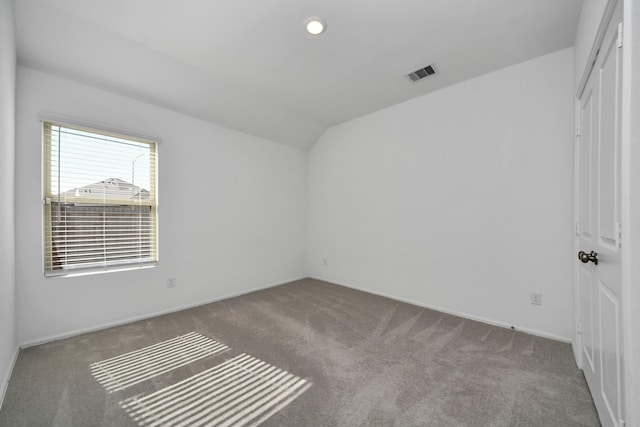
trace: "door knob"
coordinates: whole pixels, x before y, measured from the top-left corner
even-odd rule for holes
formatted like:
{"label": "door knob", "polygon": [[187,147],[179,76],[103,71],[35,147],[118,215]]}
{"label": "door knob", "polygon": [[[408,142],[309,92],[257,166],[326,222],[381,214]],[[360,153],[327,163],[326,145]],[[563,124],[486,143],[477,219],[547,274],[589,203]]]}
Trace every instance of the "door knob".
{"label": "door knob", "polygon": [[596,265],[598,265],[598,260],[597,256],[598,254],[596,252],[592,251],[589,253],[583,252],[585,251],[581,251],[579,252],[578,253],[578,259],[583,263],[593,262]]}

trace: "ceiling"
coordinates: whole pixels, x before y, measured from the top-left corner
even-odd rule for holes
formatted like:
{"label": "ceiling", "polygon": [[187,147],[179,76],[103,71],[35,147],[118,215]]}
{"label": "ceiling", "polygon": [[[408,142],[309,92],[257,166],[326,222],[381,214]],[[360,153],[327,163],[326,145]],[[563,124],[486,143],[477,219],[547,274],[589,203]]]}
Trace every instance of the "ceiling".
{"label": "ceiling", "polygon": [[[70,78],[130,96],[267,139],[306,150],[310,148],[328,127],[491,71],[572,46],[583,0],[215,0],[14,0],[19,64]],[[328,23],[326,32],[318,37],[305,34],[303,22],[308,16],[321,16]],[[433,62],[439,73],[414,84],[404,75]]]}

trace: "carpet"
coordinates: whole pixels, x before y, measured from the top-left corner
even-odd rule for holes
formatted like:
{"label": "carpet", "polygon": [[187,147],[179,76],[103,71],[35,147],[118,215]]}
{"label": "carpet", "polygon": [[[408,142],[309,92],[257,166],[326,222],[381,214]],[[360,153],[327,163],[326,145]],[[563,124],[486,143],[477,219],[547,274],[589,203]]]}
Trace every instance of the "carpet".
{"label": "carpet", "polygon": [[[576,366],[568,344],[470,320],[313,279],[305,279],[231,299],[21,350],[0,413],[0,426],[266,425],[274,426],[599,426],[598,417],[582,373]],[[201,349],[191,344],[174,344],[189,337],[208,346]]]}

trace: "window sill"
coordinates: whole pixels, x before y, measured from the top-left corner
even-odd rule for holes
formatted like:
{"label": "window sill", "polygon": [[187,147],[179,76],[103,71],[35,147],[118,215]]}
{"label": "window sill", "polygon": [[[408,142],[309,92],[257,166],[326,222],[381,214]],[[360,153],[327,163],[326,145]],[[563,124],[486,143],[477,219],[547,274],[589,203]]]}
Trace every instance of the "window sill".
{"label": "window sill", "polygon": [[130,265],[118,267],[105,267],[90,269],[67,270],[58,272],[59,271],[45,273],[44,276],[46,279],[53,278],[63,278],[84,276],[101,274],[137,270],[153,268],[158,267],[158,262],[141,265],[136,265],[134,266]]}

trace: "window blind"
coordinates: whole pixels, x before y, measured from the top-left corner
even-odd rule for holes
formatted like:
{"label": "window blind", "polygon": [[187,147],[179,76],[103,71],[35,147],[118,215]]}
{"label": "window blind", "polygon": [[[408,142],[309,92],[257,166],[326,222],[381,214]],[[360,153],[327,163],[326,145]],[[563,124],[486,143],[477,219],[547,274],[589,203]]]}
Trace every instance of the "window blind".
{"label": "window blind", "polygon": [[45,121],[43,125],[44,153],[44,269],[46,277],[100,270],[109,270],[157,264],[157,221],[156,148],[155,142],[73,126]]}

